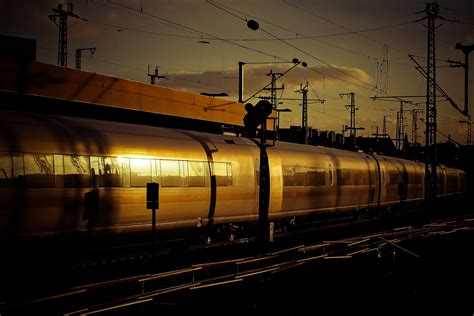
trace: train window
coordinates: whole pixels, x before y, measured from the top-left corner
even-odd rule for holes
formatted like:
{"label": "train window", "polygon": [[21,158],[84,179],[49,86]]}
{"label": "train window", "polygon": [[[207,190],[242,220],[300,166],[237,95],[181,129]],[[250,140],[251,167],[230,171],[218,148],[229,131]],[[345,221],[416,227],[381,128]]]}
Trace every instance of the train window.
{"label": "train window", "polygon": [[190,161],[188,163],[188,186],[191,187],[205,187],[206,185],[206,162]]}
{"label": "train window", "polygon": [[53,162],[53,155],[36,153],[34,154],[24,154],[25,181],[25,185],[29,187],[54,187]]}
{"label": "train window", "polygon": [[122,186],[125,187],[129,187],[131,186],[130,169],[130,159],[128,158],[119,158],[119,161],[121,161],[122,169]]}
{"label": "train window", "polygon": [[282,167],[283,175],[283,185],[286,186],[293,186],[295,185],[294,172],[294,168],[292,167],[284,166]]}
{"label": "train window", "polygon": [[7,186],[11,184],[10,181],[12,177],[12,157],[10,153],[0,153],[0,187],[2,187]]}
{"label": "train window", "polygon": [[295,185],[298,186],[305,186],[305,182],[306,168],[304,167],[296,167],[294,168],[295,172]]}
{"label": "train window", "polygon": [[76,155],[64,155],[64,187],[90,187],[91,183],[90,170],[90,160],[88,156]]}
{"label": "train window", "polygon": [[348,170],[338,169],[336,170],[337,180],[337,185],[340,186],[349,185],[353,184],[353,174]]}
{"label": "train window", "polygon": [[145,187],[147,183],[151,181],[152,176],[151,175],[151,161],[147,159],[130,159],[130,187]]}
{"label": "train window", "polygon": [[[157,178],[157,161],[155,160],[151,160],[151,182],[160,182]],[[158,161],[158,166],[160,166],[159,162]]]}
{"label": "train window", "polygon": [[92,156],[90,157],[91,177],[91,184],[93,188],[98,188],[99,186],[99,176],[100,170],[99,161],[101,158],[96,156]]}
{"label": "train window", "polygon": [[13,153],[12,157],[13,169],[12,181],[12,185],[16,185],[20,186],[23,185],[24,181],[24,161],[23,154],[19,153]]}
{"label": "train window", "polygon": [[229,163],[214,162],[212,165],[213,166],[212,171],[216,179],[216,185],[219,186],[232,186],[232,173],[231,164]]}
{"label": "train window", "polygon": [[185,187],[189,186],[188,185],[188,181],[187,183],[188,177],[188,162],[186,161],[179,161],[180,169],[180,186]]}
{"label": "train window", "polygon": [[54,185],[56,187],[64,187],[64,162],[63,155],[54,155],[53,159],[54,161],[54,178],[55,176]]}
{"label": "train window", "polygon": [[228,181],[227,185],[229,186],[233,186],[233,178],[232,165],[231,163],[227,163],[227,169]]}
{"label": "train window", "polygon": [[326,184],[326,174],[324,169],[320,169],[311,167],[310,166],[306,172],[306,185],[309,186],[325,186]]}
{"label": "train window", "polygon": [[163,187],[177,187],[181,186],[180,171],[180,163],[179,161],[167,160],[161,160],[161,174],[162,178],[161,183]]}
{"label": "train window", "polygon": [[393,171],[389,172],[388,173],[388,180],[389,178],[388,184],[394,185],[398,185],[399,183],[403,183],[402,174],[401,172],[395,171],[396,172]]}
{"label": "train window", "polygon": [[332,186],[333,184],[333,170],[332,165],[333,164],[329,163],[328,168],[329,181],[329,185]]}
{"label": "train window", "polygon": [[457,190],[458,182],[457,175],[451,174],[446,176],[446,183],[448,187],[452,189],[452,188],[456,188]]}
{"label": "train window", "polygon": [[99,185],[102,187],[118,187],[122,186],[122,170],[121,161],[116,157],[100,157],[99,162]]}
{"label": "train window", "polygon": [[337,172],[337,185],[339,186],[352,185],[369,185],[369,176],[368,171],[364,170],[364,171],[360,170],[346,169],[337,169],[336,174]]}
{"label": "train window", "polygon": [[408,175],[408,183],[411,184],[419,184],[423,183],[422,174],[415,171],[414,172],[410,172]]}

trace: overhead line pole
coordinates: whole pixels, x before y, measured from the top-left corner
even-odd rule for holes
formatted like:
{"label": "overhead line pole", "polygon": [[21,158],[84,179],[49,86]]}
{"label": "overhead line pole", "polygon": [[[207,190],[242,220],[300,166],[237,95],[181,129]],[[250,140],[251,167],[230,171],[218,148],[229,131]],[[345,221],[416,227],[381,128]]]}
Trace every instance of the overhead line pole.
{"label": "overhead line pole", "polygon": [[426,3],[425,12],[427,16],[428,23],[427,42],[427,54],[426,77],[427,81],[426,94],[426,117],[425,140],[426,148],[425,171],[425,199],[429,202],[433,201],[436,197],[437,191],[437,141],[436,137],[437,131],[437,120],[436,97],[437,84],[436,83],[436,65],[435,34],[435,20],[437,19],[439,12],[439,4],[434,2]]}
{"label": "overhead line pole", "polygon": [[[79,16],[73,13],[73,3],[67,3],[67,8],[65,11],[63,8],[63,4],[58,4],[57,10],[55,7],[51,10],[57,14],[48,15],[49,19],[57,26],[59,31],[58,35],[58,65],[63,66],[67,66],[67,17],[69,16],[79,18]],[[59,18],[59,23],[57,22],[56,18]]]}

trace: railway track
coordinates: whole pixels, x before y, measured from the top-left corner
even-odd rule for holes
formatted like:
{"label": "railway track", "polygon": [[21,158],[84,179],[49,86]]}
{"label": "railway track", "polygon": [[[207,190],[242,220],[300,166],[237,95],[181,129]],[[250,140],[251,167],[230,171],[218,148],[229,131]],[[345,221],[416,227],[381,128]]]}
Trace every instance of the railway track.
{"label": "railway track", "polygon": [[196,259],[183,267],[158,273],[147,273],[97,282],[76,285],[65,291],[44,297],[40,297],[29,301],[9,304],[5,303],[0,308],[6,312],[19,313],[30,310],[69,315],[88,315],[119,311],[139,305],[140,306],[159,301],[167,296],[182,293],[194,295],[205,289],[231,286],[251,280],[268,278],[282,272],[318,263],[339,260],[352,260],[364,256],[377,255],[388,249],[418,259],[420,255],[405,247],[404,243],[411,240],[427,239],[474,230],[474,215],[468,215],[440,220],[419,226],[405,226],[347,238],[330,240],[307,244],[300,244],[279,249],[277,248],[253,254],[248,253],[238,256],[224,259],[207,261]]}

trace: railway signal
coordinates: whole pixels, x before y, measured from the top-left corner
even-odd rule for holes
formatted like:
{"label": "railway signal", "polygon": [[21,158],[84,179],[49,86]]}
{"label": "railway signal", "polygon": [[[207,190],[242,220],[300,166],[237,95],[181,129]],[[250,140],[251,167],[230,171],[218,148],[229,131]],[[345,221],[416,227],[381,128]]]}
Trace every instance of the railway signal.
{"label": "railway signal", "polygon": [[268,117],[272,112],[273,107],[271,103],[266,100],[260,100],[254,107],[251,103],[247,103],[245,106],[247,113],[243,119],[247,135],[250,137],[255,137],[258,126],[262,125],[262,131]]}

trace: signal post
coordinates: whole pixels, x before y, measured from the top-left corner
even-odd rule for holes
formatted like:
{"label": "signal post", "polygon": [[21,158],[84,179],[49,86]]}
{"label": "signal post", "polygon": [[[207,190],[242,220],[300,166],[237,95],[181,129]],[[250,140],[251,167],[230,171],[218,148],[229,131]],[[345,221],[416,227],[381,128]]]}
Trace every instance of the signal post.
{"label": "signal post", "polygon": [[256,136],[257,127],[261,125],[260,136],[260,142],[256,141],[257,145],[259,146],[260,152],[259,181],[259,213],[257,225],[257,243],[262,246],[266,245],[270,240],[269,210],[270,183],[268,158],[266,150],[266,130],[267,118],[272,112],[273,107],[271,103],[265,100],[260,100],[254,107],[251,103],[247,103],[245,106],[247,113],[244,118],[244,123],[246,131],[247,137],[252,138]]}

